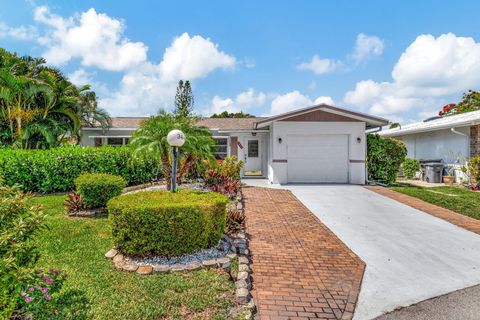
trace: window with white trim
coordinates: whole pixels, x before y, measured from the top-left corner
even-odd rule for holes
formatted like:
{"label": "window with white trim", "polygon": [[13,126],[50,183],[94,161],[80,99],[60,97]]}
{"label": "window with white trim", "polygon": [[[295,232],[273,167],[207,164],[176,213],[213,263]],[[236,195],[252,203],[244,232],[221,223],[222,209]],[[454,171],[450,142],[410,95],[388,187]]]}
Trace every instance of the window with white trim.
{"label": "window with white trim", "polygon": [[216,144],[215,147],[215,157],[217,160],[221,160],[225,159],[228,155],[228,138],[226,137],[224,138],[214,138]]}

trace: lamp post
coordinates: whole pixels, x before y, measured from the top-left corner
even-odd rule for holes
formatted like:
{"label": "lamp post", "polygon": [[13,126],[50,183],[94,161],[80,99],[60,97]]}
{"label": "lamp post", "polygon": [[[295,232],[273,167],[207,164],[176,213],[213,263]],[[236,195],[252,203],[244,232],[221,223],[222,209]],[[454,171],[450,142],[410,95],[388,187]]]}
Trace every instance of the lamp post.
{"label": "lamp post", "polygon": [[171,176],[171,183],[170,190],[173,194],[174,193],[176,188],[176,176],[178,157],[178,148],[184,145],[185,141],[185,136],[183,132],[179,130],[175,129],[175,130],[170,131],[167,136],[167,141],[169,145],[173,147],[173,160]]}

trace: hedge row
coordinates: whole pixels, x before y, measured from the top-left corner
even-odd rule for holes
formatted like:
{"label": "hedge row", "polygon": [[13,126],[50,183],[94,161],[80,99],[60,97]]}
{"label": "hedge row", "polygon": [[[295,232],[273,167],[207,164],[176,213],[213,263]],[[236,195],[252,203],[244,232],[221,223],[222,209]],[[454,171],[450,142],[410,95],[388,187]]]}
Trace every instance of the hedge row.
{"label": "hedge row", "polygon": [[229,199],[221,194],[210,192],[198,192],[187,190],[183,190],[177,193],[172,193],[164,191],[146,191],[124,195],[111,199],[107,204],[109,218],[112,223],[112,230],[115,246],[125,253],[132,255],[138,255],[143,256],[153,254],[158,254],[168,256],[174,256],[197,251],[203,248],[209,248],[215,246],[221,238],[226,224],[226,205]]}
{"label": "hedge row", "polygon": [[0,149],[0,175],[7,185],[19,184],[24,191],[48,193],[60,191],[74,190],[74,179],[84,173],[104,173],[122,176],[130,185],[143,183],[158,179],[161,171],[155,160],[139,160],[131,161],[132,150],[128,147],[112,147],[106,146],[97,148],[91,147],[73,147],[67,147],[41,150]]}

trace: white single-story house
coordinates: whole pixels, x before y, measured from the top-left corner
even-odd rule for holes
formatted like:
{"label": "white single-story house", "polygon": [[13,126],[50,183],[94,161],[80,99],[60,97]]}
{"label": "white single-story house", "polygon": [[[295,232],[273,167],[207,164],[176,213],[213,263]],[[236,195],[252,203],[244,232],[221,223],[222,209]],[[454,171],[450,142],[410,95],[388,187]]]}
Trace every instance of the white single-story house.
{"label": "white single-story house", "polygon": [[[441,160],[444,164],[458,168],[466,163],[470,157],[480,154],[480,110],[471,112],[449,116],[431,118],[420,122],[400,126],[396,128],[380,131],[379,134],[385,137],[393,137],[402,141],[406,144],[408,151],[407,157],[422,160]],[[457,181],[464,176],[459,170],[456,170]]]}
{"label": "white single-story house", "polygon": [[[244,161],[244,167],[241,173],[243,177],[266,177],[273,183],[339,183],[362,184],[366,182],[365,156],[366,152],[366,130],[384,126],[389,122],[385,119],[323,104],[301,109],[275,116],[260,118],[201,118],[196,125],[209,127],[217,143],[216,155],[219,160],[233,155]],[[112,118],[112,127],[104,134],[100,128],[83,127],[82,146],[117,145],[126,145],[133,131],[137,129],[144,118],[126,117]]]}

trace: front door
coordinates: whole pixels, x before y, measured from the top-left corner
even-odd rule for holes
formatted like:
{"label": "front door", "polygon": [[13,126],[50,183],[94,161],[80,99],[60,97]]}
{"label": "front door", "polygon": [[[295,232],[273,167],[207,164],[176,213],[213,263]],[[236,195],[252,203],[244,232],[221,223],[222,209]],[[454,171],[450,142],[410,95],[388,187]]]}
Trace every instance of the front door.
{"label": "front door", "polygon": [[246,150],[245,150],[244,154],[244,176],[263,176],[262,167],[262,140],[258,138],[254,137],[249,137],[244,140]]}

